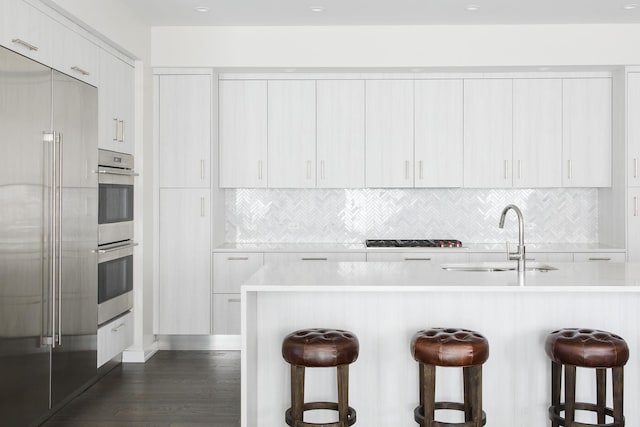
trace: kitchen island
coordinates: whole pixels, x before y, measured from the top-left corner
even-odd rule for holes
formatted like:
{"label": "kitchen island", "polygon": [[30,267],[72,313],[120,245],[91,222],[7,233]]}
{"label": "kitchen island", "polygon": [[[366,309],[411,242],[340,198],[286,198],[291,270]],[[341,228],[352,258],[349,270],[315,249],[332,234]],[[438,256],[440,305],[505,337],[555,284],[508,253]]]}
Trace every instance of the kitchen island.
{"label": "kitchen island", "polygon": [[[548,333],[563,326],[604,329],[622,335],[629,345],[631,357],[625,368],[625,415],[629,426],[640,426],[640,408],[634,404],[640,397],[639,342],[640,308],[640,263],[551,263],[557,271],[527,271],[523,284],[515,271],[472,272],[443,270],[439,264],[389,262],[299,263],[267,264],[247,281],[242,289],[242,427],[270,427],[284,425],[284,413],[290,402],[289,367],[281,356],[281,341],[286,334],[299,328],[320,327],[347,329],[359,336],[360,356],[350,369],[350,403],[358,413],[357,425],[370,427],[413,426],[413,409],[418,403],[418,366],[409,352],[411,336],[420,329],[439,326],[474,329],[486,336],[490,344],[490,356],[483,368],[484,408],[487,414],[487,426],[539,427],[548,425],[547,414],[550,398],[550,364],[544,352],[544,340]],[[306,400],[335,400],[335,369],[312,369],[307,372]],[[437,375],[437,400],[458,400],[463,393],[459,369],[439,369]],[[577,398],[595,400],[595,373],[579,370]]]}

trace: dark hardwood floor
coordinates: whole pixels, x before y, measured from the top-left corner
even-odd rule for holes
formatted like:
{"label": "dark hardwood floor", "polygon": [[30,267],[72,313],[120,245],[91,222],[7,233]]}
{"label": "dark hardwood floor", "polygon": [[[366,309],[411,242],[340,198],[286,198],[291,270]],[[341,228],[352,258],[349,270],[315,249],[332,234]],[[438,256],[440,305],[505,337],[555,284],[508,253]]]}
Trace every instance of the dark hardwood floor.
{"label": "dark hardwood floor", "polygon": [[47,421],[42,427],[232,427],[240,426],[240,353],[233,351],[160,351],[144,364],[123,364],[115,368],[99,381],[68,404]]}

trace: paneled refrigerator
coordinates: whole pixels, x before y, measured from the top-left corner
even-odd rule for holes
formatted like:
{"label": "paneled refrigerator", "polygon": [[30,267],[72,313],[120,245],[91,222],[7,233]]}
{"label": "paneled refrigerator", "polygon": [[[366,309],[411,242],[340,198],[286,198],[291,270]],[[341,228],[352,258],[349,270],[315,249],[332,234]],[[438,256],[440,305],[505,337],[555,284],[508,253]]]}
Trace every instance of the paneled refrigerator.
{"label": "paneled refrigerator", "polygon": [[0,47],[0,424],[6,427],[34,425],[96,376],[97,298],[97,174],[97,90],[93,87]]}

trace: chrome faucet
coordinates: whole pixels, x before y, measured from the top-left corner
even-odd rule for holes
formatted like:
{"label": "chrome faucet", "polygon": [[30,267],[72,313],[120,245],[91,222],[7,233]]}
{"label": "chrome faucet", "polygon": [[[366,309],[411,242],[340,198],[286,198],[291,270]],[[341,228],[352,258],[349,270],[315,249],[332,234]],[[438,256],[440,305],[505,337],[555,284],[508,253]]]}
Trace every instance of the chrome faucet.
{"label": "chrome faucet", "polygon": [[510,252],[507,245],[507,255],[509,260],[517,260],[517,272],[525,272],[525,257],[524,234],[524,221],[522,213],[520,209],[515,205],[509,204],[502,211],[499,224],[499,228],[504,228],[504,223],[507,212],[511,209],[515,212],[518,218],[519,232],[519,240],[517,248],[517,252]]}

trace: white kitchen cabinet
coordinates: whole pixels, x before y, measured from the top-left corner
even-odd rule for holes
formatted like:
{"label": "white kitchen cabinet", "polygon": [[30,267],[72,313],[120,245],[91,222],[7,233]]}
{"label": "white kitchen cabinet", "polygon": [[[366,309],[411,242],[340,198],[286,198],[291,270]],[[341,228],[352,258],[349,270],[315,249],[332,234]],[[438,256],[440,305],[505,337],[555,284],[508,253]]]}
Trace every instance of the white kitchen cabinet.
{"label": "white kitchen cabinet", "polygon": [[133,344],[134,325],[132,312],[127,312],[126,314],[115,319],[99,327],[97,333],[97,367],[101,366],[122,352]]}
{"label": "white kitchen cabinet", "polygon": [[209,334],[211,322],[211,262],[210,239],[211,221],[210,210],[210,189],[159,189],[159,271],[158,298],[158,327],[157,334]]}
{"label": "white kitchen cabinet", "polygon": [[75,32],[61,24],[54,22],[55,30],[53,33],[54,51],[54,55],[52,61],[52,67],[64,73],[94,86],[98,85],[99,63],[99,54],[100,49],[96,45]]}
{"label": "white kitchen cabinet", "polygon": [[366,176],[365,183],[367,187],[413,187],[414,129],[413,125],[414,107],[414,82],[410,80],[366,80],[366,87],[365,132],[366,138]]}
{"label": "white kitchen cabinet", "polygon": [[231,252],[227,253],[213,253],[213,293],[239,294],[241,285],[245,281],[263,265],[263,253],[246,253]]}
{"label": "white kitchen cabinet", "polygon": [[213,294],[213,310],[212,333],[215,335],[240,335],[241,329],[241,298],[240,294]]}
{"label": "white kitchen cabinet", "polygon": [[312,188],[316,186],[316,104],[315,81],[295,80],[277,80],[268,82],[268,186],[274,188]]}
{"label": "white kitchen cabinet", "polygon": [[267,182],[267,82],[263,80],[220,80],[219,85],[219,132],[220,154],[219,166],[220,172],[220,187],[237,187],[266,188]]}
{"label": "white kitchen cabinet", "polygon": [[297,252],[293,253],[264,253],[264,264],[273,263],[300,262],[321,262],[325,261],[332,262],[349,262],[366,261],[366,254],[363,252],[359,253],[355,252],[342,253],[336,252],[325,252],[321,253],[317,252],[313,253],[303,252]]}
{"label": "white kitchen cabinet", "polygon": [[562,79],[515,79],[513,83],[513,186],[523,188],[561,187],[562,183]]}
{"label": "white kitchen cabinet", "polygon": [[415,131],[415,144],[414,179],[415,187],[461,187],[463,183],[463,84],[462,80],[416,80],[415,85],[415,111],[414,115]]}
{"label": "white kitchen cabinet", "polygon": [[577,78],[563,80],[563,187],[606,187],[611,186],[611,138],[612,133],[611,122],[612,118],[611,79],[607,78]]}
{"label": "white kitchen cabinet", "polygon": [[590,252],[586,253],[574,253],[574,262],[585,262],[589,261],[600,262],[625,262],[626,258],[626,254],[623,252],[605,252],[601,253]]}
{"label": "white kitchen cabinet", "polygon": [[449,263],[468,262],[469,256],[467,252],[454,252],[455,249],[451,251],[405,252],[367,252],[367,262],[375,262],[379,261],[384,262],[419,262],[442,263]]}
{"label": "white kitchen cabinet", "polygon": [[51,65],[53,57],[53,45],[54,21],[32,6],[20,0],[2,0],[0,7],[0,44],[18,53],[47,65]]}
{"label": "white kitchen cabinet", "polygon": [[639,262],[640,260],[640,187],[629,187],[627,197],[627,244],[628,262]]}
{"label": "white kitchen cabinet", "polygon": [[99,111],[99,139],[98,144],[99,148],[132,154],[134,153],[134,68],[120,59],[103,50],[100,50],[99,61],[98,97]]}
{"label": "white kitchen cabinet", "polygon": [[161,75],[158,79],[159,117],[158,130],[159,169],[160,167],[159,184],[162,188],[180,187],[197,188],[206,188],[210,187],[211,125],[211,75],[185,74],[181,75]]}
{"label": "white kitchen cabinet", "polygon": [[317,187],[324,188],[364,188],[365,154],[365,80],[320,80],[316,82],[317,98],[317,156],[316,160],[317,180]]}
{"label": "white kitchen cabinet", "polygon": [[464,186],[468,188],[503,188],[512,186],[512,79],[466,79],[464,83]]}
{"label": "white kitchen cabinet", "polygon": [[640,97],[640,73],[629,73],[627,79],[627,139],[628,185],[632,187],[636,187],[640,186]]}

